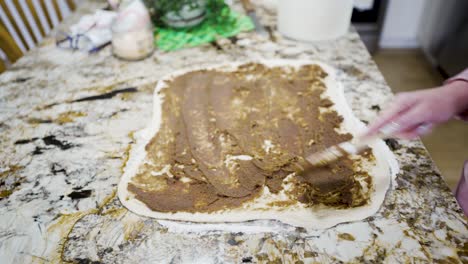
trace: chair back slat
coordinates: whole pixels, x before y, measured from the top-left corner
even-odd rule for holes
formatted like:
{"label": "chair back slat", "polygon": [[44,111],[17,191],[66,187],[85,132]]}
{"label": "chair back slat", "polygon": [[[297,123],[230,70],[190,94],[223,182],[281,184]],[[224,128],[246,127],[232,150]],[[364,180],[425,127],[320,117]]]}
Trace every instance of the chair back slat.
{"label": "chair back slat", "polygon": [[66,0],[57,0],[57,4],[59,8],[62,19],[69,16],[71,12],[70,8]]}
{"label": "chair back slat", "polygon": [[6,70],[8,62],[8,59],[6,55],[2,49],[0,47],[0,73]]}
{"label": "chair back slat", "polygon": [[43,37],[39,29],[38,24],[37,24],[34,16],[25,0],[19,0],[20,7],[21,7],[28,23],[33,33],[36,42],[40,42],[41,41]]}
{"label": "chair back slat", "polygon": [[39,0],[32,0],[32,3],[41,25],[41,27],[44,33],[44,35],[48,35],[51,29],[51,28],[48,21],[41,4],[40,4]]}
{"label": "chair back slat", "polygon": [[70,0],[66,0],[68,4],[69,7],[73,10],[75,9],[77,4],[76,1]]}
{"label": "chair back slat", "polygon": [[[1,48],[0,46],[0,63],[3,63],[3,66],[6,67],[9,62],[9,60],[6,54]],[[0,66],[1,68],[1,64]]]}
{"label": "chair back slat", "polygon": [[51,21],[52,27],[53,28],[57,25],[59,24],[59,18],[58,14],[55,9],[54,6],[54,2],[53,4],[52,0],[45,0],[44,2],[45,4],[47,13]]}
{"label": "chair back slat", "polygon": [[5,2],[7,6],[8,10],[13,18],[20,32],[28,47],[28,49],[31,49],[35,47],[35,44],[33,39],[31,35],[21,17],[12,0],[6,0]]}
{"label": "chair back slat", "polygon": [[4,61],[0,60],[0,73],[6,70],[6,63]]}
{"label": "chair back slat", "polygon": [[12,37],[7,30],[3,23],[0,23],[0,73],[5,70],[12,65],[10,63],[15,61],[23,55],[22,51],[20,49],[13,38]]}
{"label": "chair back slat", "polygon": [[16,31],[13,25],[10,21],[5,11],[4,11],[2,6],[0,6],[0,18],[3,23],[14,40],[22,52],[23,53],[25,53],[27,50],[22,41],[20,37]]}
{"label": "chair back slat", "polygon": [[[23,53],[12,36],[8,31],[4,24],[0,23],[0,49],[6,54],[7,60],[8,61],[13,62],[15,61],[23,55]],[[6,65],[9,66],[8,62]]]}

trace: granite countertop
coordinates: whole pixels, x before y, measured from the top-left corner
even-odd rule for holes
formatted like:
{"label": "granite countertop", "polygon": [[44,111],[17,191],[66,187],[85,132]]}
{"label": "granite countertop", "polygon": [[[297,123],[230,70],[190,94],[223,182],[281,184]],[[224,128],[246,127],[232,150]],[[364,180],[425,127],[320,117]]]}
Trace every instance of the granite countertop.
{"label": "granite countertop", "polygon": [[[279,58],[320,60],[335,67],[355,115],[364,121],[372,120],[392,93],[354,30],[335,41],[307,45],[284,39],[274,30],[275,12],[269,1],[255,1],[263,24],[270,26],[271,38],[262,38],[250,32],[202,46],[169,53],[157,51],[149,58],[138,62],[124,62],[112,56],[110,47],[91,55],[56,48],[52,39],[48,39],[38,48],[30,52],[0,76],[0,257],[1,263],[60,262],[91,263],[258,263],[389,262],[426,262],[457,263],[468,261],[468,238],[467,221],[449,189],[420,141],[388,141],[400,164],[401,170],[380,211],[373,216],[362,221],[342,224],[326,230],[308,233],[299,228],[286,227],[274,233],[230,233],[218,231],[206,233],[173,230],[162,225],[156,220],[138,216],[125,209],[116,196],[116,188],[131,145],[133,133],[145,127],[151,118],[153,88],[161,77],[176,70],[192,67],[261,58]],[[94,10],[102,2],[86,1],[64,25],[75,22],[81,16]]]}

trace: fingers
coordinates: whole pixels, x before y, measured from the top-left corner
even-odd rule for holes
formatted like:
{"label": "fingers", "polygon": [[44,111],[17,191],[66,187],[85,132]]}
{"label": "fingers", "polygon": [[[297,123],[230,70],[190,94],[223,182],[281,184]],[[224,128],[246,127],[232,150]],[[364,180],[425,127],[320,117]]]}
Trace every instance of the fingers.
{"label": "fingers", "polygon": [[415,105],[417,106],[413,107],[395,118],[391,121],[396,123],[399,125],[399,129],[394,133],[397,134],[401,132],[411,131],[417,129],[423,124],[427,123],[429,119],[428,113],[429,113],[426,108],[422,105]]}
{"label": "fingers", "polygon": [[393,121],[410,109],[414,102],[412,97],[405,94],[400,94],[395,97],[395,99],[388,109],[383,112],[378,118],[378,119],[369,125],[365,134],[368,136],[377,133],[379,130],[381,128],[390,122]]}
{"label": "fingers", "polygon": [[414,139],[420,136],[423,136],[428,134],[433,131],[434,125],[434,124],[425,123],[425,124],[420,125],[406,131],[399,133],[395,134],[396,137],[404,139]]}

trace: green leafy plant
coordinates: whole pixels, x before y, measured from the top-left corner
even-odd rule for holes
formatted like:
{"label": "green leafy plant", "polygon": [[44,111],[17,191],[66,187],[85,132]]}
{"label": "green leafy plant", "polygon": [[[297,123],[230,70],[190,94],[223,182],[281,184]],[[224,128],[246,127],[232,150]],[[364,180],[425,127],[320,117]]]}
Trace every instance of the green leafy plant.
{"label": "green leafy plant", "polygon": [[205,20],[212,19],[219,20],[217,19],[222,19],[223,14],[222,10],[228,5],[222,0],[201,0],[203,1],[195,0],[145,0],[145,3],[148,7],[150,11],[153,21],[156,26],[165,26],[164,20],[164,16],[168,13],[172,12],[175,14],[179,14],[180,10],[186,6],[188,6],[190,10],[201,8],[205,8],[206,10]]}

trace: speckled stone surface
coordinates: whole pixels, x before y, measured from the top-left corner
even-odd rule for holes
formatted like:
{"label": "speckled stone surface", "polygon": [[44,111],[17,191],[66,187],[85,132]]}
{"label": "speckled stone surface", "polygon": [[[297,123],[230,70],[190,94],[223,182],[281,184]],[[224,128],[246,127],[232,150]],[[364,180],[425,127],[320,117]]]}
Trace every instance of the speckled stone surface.
{"label": "speckled stone surface", "polygon": [[[51,39],[18,61],[11,70],[0,76],[0,263],[52,262],[99,263],[308,263],[349,262],[388,263],[403,262],[416,263],[423,262],[459,263],[468,261],[468,237],[467,222],[454,198],[420,141],[389,141],[400,164],[401,170],[380,211],[372,217],[359,222],[347,223],[325,230],[310,233],[286,226],[274,233],[230,233],[218,231],[205,233],[174,230],[163,226],[156,220],[138,216],[124,209],[114,193],[132,142],[132,133],[145,127],[150,120],[152,108],[152,92],[158,79],[172,71],[192,67],[261,58],[291,58],[319,60],[334,66],[345,89],[346,96],[356,116],[365,121],[371,120],[386,100],[391,97],[391,92],[357,34],[352,30],[345,36],[335,41],[304,45],[284,39],[274,30],[275,11],[267,1],[256,1],[263,24],[270,25],[272,36],[268,39],[247,33],[211,44],[170,53],[155,52],[150,58],[137,62],[126,62],[114,58],[109,47],[93,55],[56,49]],[[90,1],[86,3],[67,23],[73,23],[83,14],[90,12],[101,4]]]}

